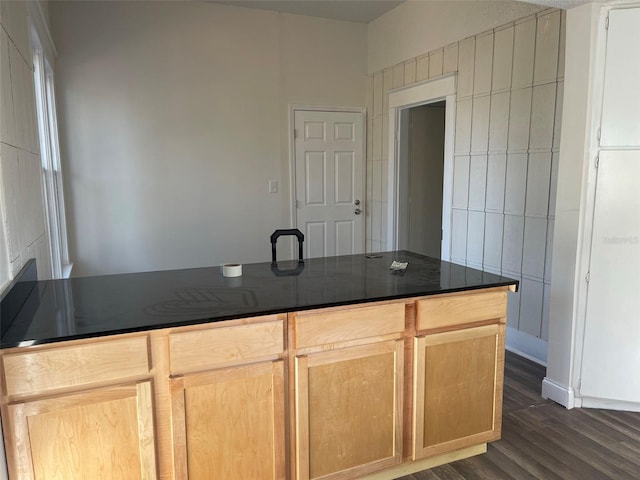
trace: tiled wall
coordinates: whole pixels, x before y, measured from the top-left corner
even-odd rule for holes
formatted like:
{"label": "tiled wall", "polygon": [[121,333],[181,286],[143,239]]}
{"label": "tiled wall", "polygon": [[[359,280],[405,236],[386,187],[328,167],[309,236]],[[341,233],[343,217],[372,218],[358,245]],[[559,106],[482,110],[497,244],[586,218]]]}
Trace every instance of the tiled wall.
{"label": "tiled wall", "polygon": [[0,1],[0,200],[0,251],[0,291],[30,258],[36,258],[40,277],[50,278],[49,250],[45,224],[42,190],[42,180],[34,96],[33,72],[27,15],[27,2]]}
{"label": "tiled wall", "polygon": [[451,261],[522,280],[520,293],[510,296],[508,326],[537,337],[547,340],[551,261],[564,70],[564,13],[558,10],[546,10],[537,14],[499,27],[374,73],[367,78],[368,135],[367,154],[367,198],[368,202],[367,251],[385,250],[388,149],[388,90],[458,71],[454,164]]}

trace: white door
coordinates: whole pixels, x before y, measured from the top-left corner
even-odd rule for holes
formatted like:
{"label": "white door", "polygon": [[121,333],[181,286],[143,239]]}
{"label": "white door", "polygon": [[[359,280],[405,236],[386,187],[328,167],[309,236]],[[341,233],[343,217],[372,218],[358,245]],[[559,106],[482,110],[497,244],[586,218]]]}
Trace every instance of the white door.
{"label": "white door", "polygon": [[297,228],[305,234],[305,258],[364,253],[364,174],[363,113],[308,111],[297,110],[294,113],[296,214]]}

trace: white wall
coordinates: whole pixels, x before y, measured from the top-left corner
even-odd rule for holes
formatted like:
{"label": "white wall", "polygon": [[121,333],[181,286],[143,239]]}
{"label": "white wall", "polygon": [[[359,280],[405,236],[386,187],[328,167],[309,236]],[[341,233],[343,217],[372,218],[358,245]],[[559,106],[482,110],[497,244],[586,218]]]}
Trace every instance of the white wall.
{"label": "white wall", "polygon": [[546,7],[513,1],[463,1],[449,0],[433,1],[409,0],[370,23],[367,30],[368,40],[368,73],[372,73],[394,64],[436,49],[497,26],[536,13]]}
{"label": "white wall", "polygon": [[40,279],[50,278],[50,268],[49,249],[44,218],[41,171],[35,109],[32,59],[28,19],[28,3],[19,1],[0,1],[0,205],[0,292],[30,258],[36,258]]}
{"label": "white wall", "polygon": [[[70,246],[75,275],[99,274],[214,265],[230,261],[246,263],[270,259],[269,236],[275,228],[290,227],[288,103],[313,103],[338,106],[363,106],[366,53],[365,25],[204,3],[181,2],[54,2],[50,8],[54,40],[59,54],[56,65],[62,153],[65,168]],[[278,180],[279,193],[268,194],[268,180]]]}

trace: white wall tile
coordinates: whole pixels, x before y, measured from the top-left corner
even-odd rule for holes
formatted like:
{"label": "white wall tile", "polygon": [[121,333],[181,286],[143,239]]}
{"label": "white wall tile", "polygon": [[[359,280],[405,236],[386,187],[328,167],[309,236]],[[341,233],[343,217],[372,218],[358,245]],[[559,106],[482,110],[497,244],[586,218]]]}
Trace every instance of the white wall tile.
{"label": "white wall tile", "polygon": [[551,275],[552,270],[553,246],[553,242],[555,222],[554,219],[548,219],[547,224],[547,234],[546,245],[545,262],[544,277],[544,281],[550,284],[552,280]]}
{"label": "white wall tile", "polygon": [[377,116],[383,114],[383,98],[384,94],[383,81],[383,72],[377,72],[374,74],[373,89],[373,115]]}
{"label": "white wall tile", "polygon": [[488,155],[486,201],[485,210],[500,213],[504,212],[504,204],[506,177],[506,154],[492,154]]}
{"label": "white wall tile", "polygon": [[470,157],[469,182],[469,210],[475,210],[484,211],[485,207],[485,200],[487,184],[487,155],[474,155]]}
{"label": "white wall tile", "polygon": [[10,72],[9,39],[4,30],[0,27],[0,101],[0,114],[2,121],[0,121],[0,140],[7,143],[14,144],[16,135],[15,130],[14,109],[11,78]]}
{"label": "white wall tile", "polygon": [[531,88],[524,88],[526,89],[512,90],[511,95],[509,125],[508,150],[528,150],[529,140],[530,113],[531,111]]}
{"label": "white wall tile", "polygon": [[373,111],[374,89],[374,80],[373,75],[367,75],[365,82],[365,104],[367,112],[367,116],[369,119],[373,117]]}
{"label": "white wall tile", "polygon": [[558,55],[561,11],[556,10],[548,14],[538,17],[535,52],[534,83],[538,84],[546,82],[555,81],[557,76]]}
{"label": "white wall tile", "polygon": [[501,270],[502,249],[504,218],[503,214],[491,213],[486,213],[485,226],[484,253],[483,260],[484,268],[488,267],[492,269]]}
{"label": "white wall tile", "polygon": [[551,286],[546,284],[544,285],[543,294],[542,319],[542,323],[541,332],[540,338],[545,341],[548,341],[549,324],[550,310],[550,304]]}
{"label": "white wall tile", "polygon": [[507,151],[510,99],[510,92],[502,93],[491,95],[490,121],[489,132],[489,151]]}
{"label": "white wall tile", "polygon": [[548,215],[548,208],[550,185],[551,159],[551,152],[547,153],[533,153],[529,154],[527,174],[527,180],[525,210],[526,215],[544,217]]}
{"label": "white wall tile", "polygon": [[416,82],[416,59],[412,59],[404,62],[404,85],[408,85],[412,84]]}
{"label": "white wall tile", "polygon": [[[520,303],[521,291],[519,288],[519,292],[511,293],[507,296],[508,303],[507,308],[507,326],[512,327],[510,328],[518,329],[519,320],[520,312]],[[510,278],[521,281],[521,279],[514,276],[510,276]]]}
{"label": "white wall tile", "polygon": [[429,78],[437,77],[442,75],[443,71],[443,49],[439,49],[429,53]]}
{"label": "white wall tile", "polygon": [[522,256],[524,233],[524,217],[513,215],[505,215],[504,220],[503,250],[502,257],[502,269],[512,272],[520,273],[522,266]]}
{"label": "white wall tile", "polygon": [[418,57],[416,61],[416,81],[420,82],[429,78],[429,55],[423,55]]}
{"label": "white wall tile", "polygon": [[556,97],[555,106],[554,125],[553,142],[553,148],[560,148],[561,130],[562,118],[563,102],[564,82],[562,81],[557,83]]}
{"label": "white wall tile", "polygon": [[514,32],[514,28],[510,27],[495,32],[493,69],[492,80],[492,90],[495,92],[510,90],[511,84],[513,52]]}
{"label": "white wall tile", "polygon": [[393,68],[393,89],[398,88],[404,86],[404,63],[398,63]]}
{"label": "white wall tile", "polygon": [[26,148],[27,141],[26,122],[25,111],[26,113],[26,98],[23,60],[15,46],[9,43],[9,68],[11,76],[11,90],[13,98],[15,127],[15,134],[14,138],[15,146],[22,148]]}
{"label": "white wall tile", "polygon": [[466,209],[468,205],[469,177],[470,171],[470,156],[454,156],[454,163],[453,194],[453,200],[452,207],[457,208]]}
{"label": "white wall tile", "polygon": [[386,68],[383,72],[383,114],[388,113],[389,103],[389,97],[388,93],[393,87],[393,68]]}
{"label": "white wall tile", "polygon": [[545,250],[547,235],[547,222],[546,218],[525,217],[524,241],[523,250],[522,271],[523,275],[537,278],[543,281],[544,277]]}
{"label": "white wall tile", "polygon": [[514,45],[512,83],[512,88],[522,88],[532,85],[533,75],[536,27],[536,19],[532,18],[527,21],[522,23],[515,24]]}
{"label": "white wall tile", "polygon": [[527,176],[527,154],[507,154],[506,180],[504,213],[519,215],[523,215],[525,210],[525,200]]}
{"label": "white wall tile", "polygon": [[473,92],[474,59],[475,59],[475,37],[470,37],[459,42],[458,75],[458,79],[457,94],[459,98],[471,96]]}
{"label": "white wall tile", "polygon": [[0,174],[2,175],[0,184],[4,185],[1,193],[3,196],[4,212],[5,232],[7,236],[8,257],[10,261],[15,261],[20,253],[21,249],[20,232],[18,228],[20,218],[19,205],[21,198],[20,174],[18,160],[18,154],[17,149],[4,143],[0,144]]}
{"label": "white wall tile", "polygon": [[524,278],[523,277],[521,285],[521,294],[520,311],[519,330],[539,338],[542,325],[542,311],[543,291],[544,287],[543,283]]}
{"label": "white wall tile", "polygon": [[466,259],[467,228],[467,210],[452,209],[452,232],[451,257],[459,259]]}
{"label": "white wall tile", "polygon": [[379,116],[374,118],[372,126],[373,127],[372,138],[372,150],[373,148],[372,157],[373,161],[378,161],[382,159],[382,155],[383,117]]}
{"label": "white wall tile", "polygon": [[493,52],[494,35],[492,31],[490,34],[477,35],[476,40],[474,75],[474,95],[489,93],[491,91]]}
{"label": "white wall tile", "polygon": [[534,149],[542,149],[551,148],[553,144],[555,104],[556,83],[550,83],[533,87],[531,113],[531,120],[529,148]]}
{"label": "white wall tile", "polygon": [[471,130],[472,134],[471,147],[471,152],[486,152],[488,148],[489,125],[490,117],[490,96],[477,97],[473,97],[472,108],[472,125]]}
{"label": "white wall tile", "polygon": [[455,146],[455,154],[462,154],[469,153],[471,142],[472,101],[472,98],[467,98],[469,99],[457,101],[456,112]]}
{"label": "white wall tile", "polygon": [[384,115],[382,118],[382,146],[381,159],[384,160],[389,158],[389,149],[388,145],[389,139],[389,115]]}
{"label": "white wall tile", "polygon": [[552,158],[550,180],[549,205],[548,215],[551,217],[555,217],[557,195],[558,177],[559,157],[559,153],[553,153]]}
{"label": "white wall tile", "polygon": [[443,62],[443,72],[444,74],[457,71],[458,69],[458,42],[444,47]]}
{"label": "white wall tile", "polygon": [[484,240],[484,232],[485,216],[484,212],[474,212],[470,211],[468,214],[467,249],[467,264],[474,264],[474,268],[481,268],[483,262]]}

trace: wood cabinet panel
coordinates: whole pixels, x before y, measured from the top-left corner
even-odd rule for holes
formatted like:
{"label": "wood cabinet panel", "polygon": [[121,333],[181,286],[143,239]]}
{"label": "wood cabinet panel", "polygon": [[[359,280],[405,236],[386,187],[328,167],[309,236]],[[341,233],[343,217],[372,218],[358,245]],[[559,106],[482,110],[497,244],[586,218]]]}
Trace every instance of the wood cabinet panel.
{"label": "wood cabinet panel", "polygon": [[404,323],[405,307],[403,302],[397,302],[367,307],[343,308],[326,311],[315,311],[311,313],[296,313],[294,319],[295,347],[300,348],[384,335],[401,332],[404,330]]}
{"label": "wood cabinet panel", "polygon": [[150,382],[142,382],[137,384],[99,389],[88,392],[49,399],[37,400],[7,406],[7,413],[16,437],[16,448],[10,450],[10,463],[20,479],[52,480],[87,479],[91,478],[110,479],[132,478],[147,479],[156,479],[156,463],[153,414]]}
{"label": "wood cabinet panel", "polygon": [[237,479],[285,479],[284,432],[284,378],[283,361],[280,360],[183,376],[172,380],[172,408],[174,431],[174,452],[177,478],[186,480]]}
{"label": "wood cabinet panel", "polygon": [[271,321],[227,327],[203,329],[170,334],[171,374],[177,374],[205,370],[226,364],[235,363],[255,358],[265,357],[282,354],[284,347],[284,329],[282,320]]}
{"label": "wood cabinet panel", "polygon": [[400,463],[401,458],[402,410],[402,373],[404,345],[402,341],[390,341],[313,354],[296,358],[296,439],[297,479],[330,478],[353,478],[358,475]]}
{"label": "wood cabinet panel", "polygon": [[415,340],[414,445],[414,459],[497,439],[500,435],[504,358],[504,325],[496,324],[421,337]]}
{"label": "wood cabinet panel", "polygon": [[498,291],[466,294],[437,296],[417,301],[417,330],[423,330],[435,329],[489,320],[506,319],[506,291]]}
{"label": "wood cabinet panel", "polygon": [[144,375],[149,372],[149,357],[147,336],[140,336],[131,338],[95,342],[80,345],[62,346],[22,353],[4,354],[2,358],[7,396],[17,395],[40,394],[53,389],[88,385]]}

